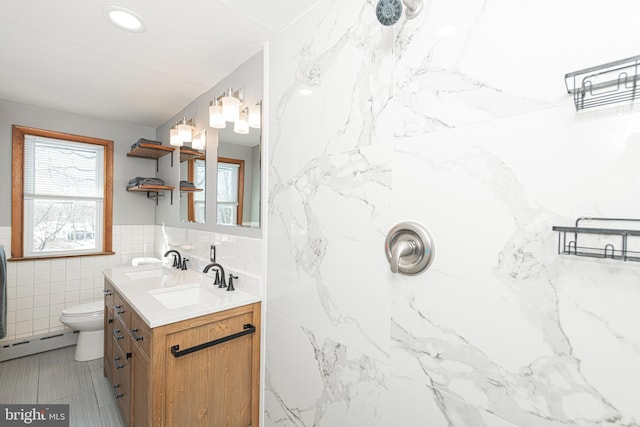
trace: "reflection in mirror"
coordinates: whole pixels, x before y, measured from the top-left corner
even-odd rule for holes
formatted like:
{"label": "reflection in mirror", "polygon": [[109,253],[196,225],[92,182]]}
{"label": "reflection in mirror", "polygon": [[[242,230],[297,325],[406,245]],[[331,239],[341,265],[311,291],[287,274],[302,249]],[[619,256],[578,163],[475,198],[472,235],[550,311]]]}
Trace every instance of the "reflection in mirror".
{"label": "reflection in mirror", "polygon": [[250,128],[249,133],[245,134],[234,133],[233,126],[228,125],[224,128],[218,130],[218,157],[217,180],[217,224],[260,228],[260,162],[261,136],[259,128]]}
{"label": "reflection in mirror", "polygon": [[205,223],[205,218],[206,168],[206,158],[203,152],[186,147],[180,147],[180,216],[182,221],[188,222]]}

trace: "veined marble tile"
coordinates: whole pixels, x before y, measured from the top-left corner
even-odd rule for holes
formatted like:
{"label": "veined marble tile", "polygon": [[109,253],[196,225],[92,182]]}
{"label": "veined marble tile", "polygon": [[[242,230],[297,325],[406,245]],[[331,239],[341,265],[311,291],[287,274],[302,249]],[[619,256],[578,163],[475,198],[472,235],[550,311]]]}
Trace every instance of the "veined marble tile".
{"label": "veined marble tile", "polygon": [[[464,0],[425,0],[423,12],[413,20],[402,20],[396,25],[398,31],[394,46],[394,98],[390,108],[399,110],[403,125],[395,130],[396,135],[413,136],[573,103],[564,86],[564,75],[570,72],[628,57],[637,54],[619,41],[629,36],[625,26],[633,26],[633,14],[640,12],[639,3],[627,0],[617,1],[617,5],[631,15],[622,16],[611,8],[603,8],[595,1],[568,0],[559,4],[546,0],[540,2]],[[584,31],[586,22],[606,22],[617,22],[605,31]]]}
{"label": "veined marble tile", "polygon": [[265,383],[265,426],[359,427],[363,426],[384,427],[395,424],[390,422],[388,408],[388,367],[347,346],[284,319],[268,311],[267,322],[279,334],[267,334],[267,367]]}
{"label": "veined marble tile", "polygon": [[390,189],[390,145],[379,145],[344,153],[272,167],[269,215],[269,310],[371,356],[383,359],[388,358],[389,326],[389,292],[385,274],[380,274],[387,262],[384,253],[384,236],[388,220]]}
{"label": "veined marble tile", "polygon": [[416,381],[392,369],[390,383],[390,417],[395,425],[406,427],[470,427],[515,427],[517,426],[491,413],[468,404],[428,385]]}
{"label": "veined marble tile", "polygon": [[[495,413],[520,426],[637,426],[640,408],[631,396],[638,396],[640,376],[640,349],[633,325],[640,324],[640,316],[634,308],[640,303],[639,266],[608,260],[596,260],[556,255],[557,236],[551,231],[552,225],[570,225],[578,215],[619,217],[640,209],[636,190],[609,184],[632,171],[623,153],[635,151],[637,126],[632,118],[604,117],[596,121],[561,122],[556,116],[565,117],[564,110],[558,109],[500,121],[500,127],[488,123],[434,134],[426,141],[414,138],[395,144],[393,175],[394,193],[422,181],[425,198],[394,197],[394,217],[410,217],[428,227],[436,243],[436,258],[430,270],[417,277],[394,277],[392,318],[392,366],[410,377],[432,385],[473,405]],[[533,150],[517,150],[517,143],[529,148],[535,139],[541,152],[580,150],[580,163],[575,167],[564,157],[548,156],[545,162],[538,162]],[[557,181],[555,167],[563,169],[573,188]],[[580,136],[578,141],[570,140],[564,133]],[[603,202],[597,195],[606,191],[608,195]],[[626,203],[606,203],[623,197]]]}
{"label": "veined marble tile", "polygon": [[[377,119],[391,96],[392,62],[391,51],[393,32],[378,25],[373,11],[375,6],[371,0],[363,2],[348,2],[332,0],[318,3],[312,13],[303,16],[289,27],[285,36],[271,43],[270,97],[273,106],[271,110],[270,163],[279,164],[351,150],[389,141],[392,129]],[[291,67],[282,67],[282,64],[296,64]]]}

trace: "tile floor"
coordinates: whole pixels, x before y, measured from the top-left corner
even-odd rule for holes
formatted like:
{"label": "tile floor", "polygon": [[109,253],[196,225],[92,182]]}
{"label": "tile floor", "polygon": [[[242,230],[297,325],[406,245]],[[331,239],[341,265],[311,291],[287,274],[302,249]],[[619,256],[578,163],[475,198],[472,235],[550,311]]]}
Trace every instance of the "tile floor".
{"label": "tile floor", "polygon": [[102,359],[85,362],[77,362],[73,360],[75,346],[63,348],[7,361],[0,363],[0,404],[13,404],[36,403],[40,404],[53,403],[70,405],[70,427],[125,427],[118,411],[113,391],[107,380],[103,375],[103,366]]}

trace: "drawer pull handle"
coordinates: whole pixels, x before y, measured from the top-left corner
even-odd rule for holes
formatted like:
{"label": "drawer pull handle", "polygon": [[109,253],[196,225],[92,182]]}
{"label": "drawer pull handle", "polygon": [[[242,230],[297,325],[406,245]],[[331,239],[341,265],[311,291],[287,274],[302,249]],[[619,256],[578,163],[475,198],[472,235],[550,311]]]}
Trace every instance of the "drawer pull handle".
{"label": "drawer pull handle", "polygon": [[125,310],[121,310],[122,305],[118,305],[113,307],[116,309],[116,314],[121,314],[125,313]]}
{"label": "drawer pull handle", "polygon": [[137,341],[141,341],[144,340],[144,336],[140,336],[136,335],[136,332],[138,332],[138,328],[135,328],[131,330],[132,337]]}
{"label": "drawer pull handle", "polygon": [[118,335],[118,334],[120,331],[120,329],[115,329],[114,331],[113,329],[113,334],[116,339],[119,340],[124,338],[124,335]]}
{"label": "drawer pull handle", "polygon": [[104,295],[107,296],[111,296],[113,294],[112,291],[113,290],[103,290]]}
{"label": "drawer pull handle", "polygon": [[114,385],[113,386],[114,390],[116,399],[122,398],[124,395],[123,393],[119,393],[117,389],[120,387],[120,384],[116,384]]}
{"label": "drawer pull handle", "polygon": [[170,348],[172,355],[177,358],[201,350],[247,335],[254,333],[256,330],[256,326],[249,324],[245,324],[243,327],[243,331],[220,338],[215,340],[179,351],[179,345],[175,345]]}
{"label": "drawer pull handle", "polygon": [[113,358],[115,359],[114,360],[116,369],[120,369],[124,367],[124,365],[122,364],[118,364],[118,360],[120,360],[120,357],[118,356]]}

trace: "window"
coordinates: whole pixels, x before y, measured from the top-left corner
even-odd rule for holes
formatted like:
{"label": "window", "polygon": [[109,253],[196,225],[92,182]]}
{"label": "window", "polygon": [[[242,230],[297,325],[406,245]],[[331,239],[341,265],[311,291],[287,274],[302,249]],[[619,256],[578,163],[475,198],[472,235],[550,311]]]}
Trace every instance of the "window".
{"label": "window", "polygon": [[217,224],[224,225],[241,225],[243,213],[244,181],[244,160],[225,158],[218,158],[217,195]]}
{"label": "window", "polygon": [[112,252],[111,232],[112,224],[113,141],[18,126],[13,126],[12,253],[12,259],[107,254]]}

